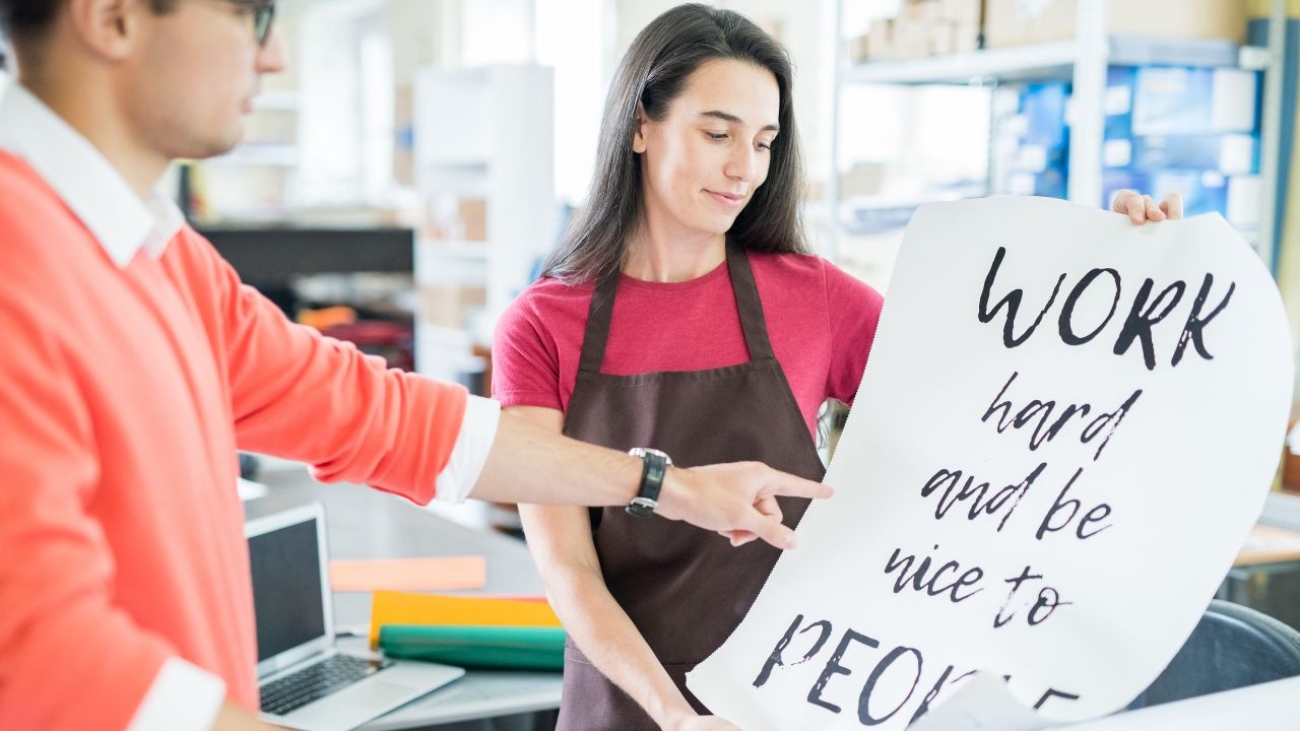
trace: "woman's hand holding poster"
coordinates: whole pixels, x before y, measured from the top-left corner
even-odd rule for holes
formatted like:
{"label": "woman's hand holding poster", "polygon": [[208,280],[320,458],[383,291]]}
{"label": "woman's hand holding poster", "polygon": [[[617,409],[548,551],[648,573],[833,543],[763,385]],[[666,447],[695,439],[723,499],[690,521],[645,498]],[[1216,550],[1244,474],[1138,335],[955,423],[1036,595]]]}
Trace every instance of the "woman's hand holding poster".
{"label": "woman's hand holding poster", "polygon": [[688,685],[714,712],[749,730],[903,728],[968,684],[980,695],[1011,693],[1014,708],[943,725],[937,712],[930,723],[941,728],[1030,729],[1107,714],[1123,706],[1160,673],[1194,627],[1263,506],[1281,451],[1291,397],[1293,356],[1282,304],[1274,282],[1247,244],[1218,216],[1134,226],[1125,217],[1049,199],[999,198],[923,206],[909,224],[862,386],[825,481],[838,488],[835,499],[812,505],[799,528],[800,548],[783,556],[746,620],[725,645],[690,675]]}

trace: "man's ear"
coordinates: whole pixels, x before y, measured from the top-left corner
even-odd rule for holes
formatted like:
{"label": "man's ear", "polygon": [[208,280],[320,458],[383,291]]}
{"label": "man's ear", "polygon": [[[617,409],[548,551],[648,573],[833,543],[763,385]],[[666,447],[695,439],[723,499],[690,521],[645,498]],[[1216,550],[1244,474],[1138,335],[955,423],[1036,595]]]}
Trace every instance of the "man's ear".
{"label": "man's ear", "polygon": [[632,143],[632,151],[638,154],[646,152],[646,145],[645,136],[646,126],[649,121],[642,104],[638,101],[636,112],[636,118],[634,124],[634,135]]}
{"label": "man's ear", "polygon": [[84,48],[107,61],[119,61],[128,57],[140,33],[144,13],[153,14],[146,0],[67,0],[68,7],[66,20],[68,28]]}

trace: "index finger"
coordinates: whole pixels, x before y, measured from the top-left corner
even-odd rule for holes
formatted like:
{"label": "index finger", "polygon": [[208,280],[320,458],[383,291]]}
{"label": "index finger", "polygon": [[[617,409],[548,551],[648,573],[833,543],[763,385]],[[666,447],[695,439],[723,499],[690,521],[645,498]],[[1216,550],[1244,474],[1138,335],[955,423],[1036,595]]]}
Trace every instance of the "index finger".
{"label": "index finger", "polygon": [[747,525],[742,527],[778,549],[787,550],[795,548],[798,544],[793,530],[782,523],[780,519],[774,516],[760,514],[756,509],[747,514]]}
{"label": "index finger", "polygon": [[1146,217],[1148,221],[1158,222],[1165,219],[1165,212],[1159,207],[1151,196],[1143,194],[1142,198],[1146,211]]}
{"label": "index finger", "polygon": [[1169,195],[1161,205],[1161,209],[1166,213],[1169,219],[1176,220],[1183,218],[1183,201],[1181,195],[1174,193]]}
{"label": "index finger", "polygon": [[1120,189],[1113,195],[1111,209],[1114,213],[1127,214],[1134,223],[1141,223],[1145,221],[1145,206],[1141,196],[1137,191],[1126,189]]}
{"label": "index finger", "polygon": [[831,497],[834,493],[834,489],[823,483],[802,478],[773,470],[773,477],[765,487],[760,491],[761,495],[776,495],[817,499],[823,499]]}
{"label": "index finger", "polygon": [[742,530],[726,530],[717,532],[723,537],[727,539],[732,547],[739,547],[747,544],[757,539],[759,537],[748,531]]}

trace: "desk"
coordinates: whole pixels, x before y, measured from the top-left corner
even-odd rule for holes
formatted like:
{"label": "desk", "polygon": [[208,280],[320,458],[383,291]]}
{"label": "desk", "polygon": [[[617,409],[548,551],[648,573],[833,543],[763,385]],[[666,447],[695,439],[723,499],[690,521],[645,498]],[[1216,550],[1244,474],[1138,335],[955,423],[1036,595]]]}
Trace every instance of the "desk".
{"label": "desk", "polygon": [[[481,554],[487,559],[487,581],[483,592],[491,594],[540,594],[545,590],[526,547],[516,539],[471,529],[452,523],[397,497],[356,485],[324,485],[314,481],[303,466],[269,466],[258,479],[269,488],[268,495],[245,503],[249,518],[317,500],[326,506],[330,558],[357,559]],[[485,671],[473,670],[461,679],[362,727],[366,731],[386,731],[432,727],[445,731],[504,729],[527,731],[537,727],[525,714],[558,709],[562,679],[560,672]],[[370,593],[339,593],[334,596],[336,626],[363,631],[369,625]],[[448,724],[510,716],[496,724],[442,726]],[[341,641],[343,647],[364,648],[364,638]],[[476,592],[453,592],[472,595]]]}
{"label": "desk", "polygon": [[1234,567],[1243,567],[1274,563],[1286,563],[1300,561],[1300,532],[1281,527],[1259,523],[1252,530],[1234,562]]}
{"label": "desk", "polygon": [[1277,525],[1262,522],[1254,527],[1241,549],[1217,595],[1220,598],[1256,609],[1295,627],[1300,627],[1300,532]]}
{"label": "desk", "polygon": [[[474,554],[486,556],[488,569],[485,594],[536,594],[545,591],[527,550],[520,542],[504,536],[473,530],[445,520],[398,497],[355,485],[323,485],[312,480],[303,466],[274,466],[266,468],[258,480],[270,488],[268,495],[246,503],[249,518],[312,501],[321,501],[326,506],[331,558],[357,559]],[[496,727],[526,731],[534,727],[521,714],[558,709],[561,689],[560,673],[541,672],[498,672],[474,670],[461,679],[363,727],[363,731],[393,731],[397,729],[438,728],[444,731],[491,729],[491,725],[442,726],[461,722],[515,716]],[[1300,561],[1300,534],[1259,526],[1239,556],[1236,571],[1263,564]],[[335,621],[339,626],[366,632],[371,597],[368,593],[335,594]],[[1286,688],[1300,693],[1300,678]],[[365,647],[363,638],[351,641],[356,648]],[[1097,731],[1111,731],[1112,726],[1097,725]],[[1114,731],[1136,727],[1115,725]]]}
{"label": "desk", "polygon": [[1300,676],[1198,697],[1129,712],[1119,713],[1098,720],[1062,727],[1054,727],[1051,731],[1224,731],[1230,729],[1257,731],[1292,731],[1300,725],[1300,705],[1295,701],[1300,695]]}
{"label": "desk", "polygon": [[369,228],[338,228],[244,225],[201,226],[199,233],[206,237],[223,257],[239,274],[242,281],[256,288],[291,315],[295,310],[291,281],[295,276],[319,273],[380,272],[414,273],[415,232],[408,228],[377,227]]}

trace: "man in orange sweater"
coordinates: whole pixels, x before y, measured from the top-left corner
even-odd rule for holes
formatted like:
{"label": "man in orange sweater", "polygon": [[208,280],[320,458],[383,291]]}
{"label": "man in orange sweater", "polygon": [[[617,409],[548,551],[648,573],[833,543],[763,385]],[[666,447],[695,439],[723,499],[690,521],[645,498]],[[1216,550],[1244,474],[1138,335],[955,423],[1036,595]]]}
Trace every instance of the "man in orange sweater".
{"label": "man in orange sweater", "polygon": [[[171,159],[217,155],[234,147],[262,75],[280,70],[282,50],[272,30],[273,0],[0,0],[0,21],[18,58],[18,76],[0,98],[0,476],[0,729],[258,729],[254,626],[242,510],[235,488],[237,447],[310,462],[322,479],[363,482],[423,504],[434,498],[619,505],[648,488],[641,459],[569,440],[508,417],[461,388],[386,369],[381,361],[287,321],[273,305],[249,288],[153,187]],[[752,463],[666,471],[657,512],[736,537],[792,546],[772,495],[827,496],[830,489]]]}

